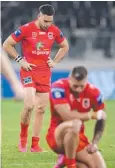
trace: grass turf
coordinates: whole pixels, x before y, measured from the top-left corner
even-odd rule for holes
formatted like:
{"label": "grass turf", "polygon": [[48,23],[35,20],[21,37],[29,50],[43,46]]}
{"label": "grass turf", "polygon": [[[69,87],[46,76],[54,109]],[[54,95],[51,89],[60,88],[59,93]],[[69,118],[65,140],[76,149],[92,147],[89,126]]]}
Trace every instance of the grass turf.
{"label": "grass turf", "polygon": [[[28,152],[26,153],[22,153],[18,152],[17,146],[19,138],[19,132],[20,126],[19,128],[20,118],[20,111],[22,110],[23,104],[20,102],[15,102],[12,100],[2,100],[1,108],[2,126],[2,148],[1,146],[2,152],[2,168],[52,168],[55,163],[56,159],[56,155],[50,150],[45,140],[45,135],[47,131],[48,125],[49,127],[50,115],[49,110],[48,108],[45,114],[44,123],[41,135],[41,140],[40,145],[48,152],[40,153],[31,153],[30,150],[31,140],[32,120],[29,129],[29,135]],[[115,101],[106,101],[107,113],[107,122],[105,131],[103,136],[100,142],[99,147],[105,159],[107,166],[107,168],[115,168],[115,124],[114,126],[115,119],[114,117]],[[86,123],[86,132],[90,140],[92,138],[93,134],[94,125],[95,121],[90,121]]]}

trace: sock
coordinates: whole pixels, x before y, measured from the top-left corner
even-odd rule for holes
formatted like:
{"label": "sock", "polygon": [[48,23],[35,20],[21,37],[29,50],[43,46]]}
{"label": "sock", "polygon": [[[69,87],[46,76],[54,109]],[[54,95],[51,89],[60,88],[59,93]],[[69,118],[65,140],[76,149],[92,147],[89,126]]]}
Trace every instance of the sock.
{"label": "sock", "polygon": [[64,161],[67,167],[68,168],[77,168],[76,161],[76,159],[70,159],[65,156]]}
{"label": "sock", "polygon": [[21,125],[21,129],[20,136],[21,138],[25,137],[23,138],[27,138],[28,132],[28,128],[29,124],[26,124],[26,125],[22,123],[19,125]]}
{"label": "sock", "polygon": [[32,137],[32,143],[31,147],[33,147],[38,146],[38,143],[40,139],[39,137]]}

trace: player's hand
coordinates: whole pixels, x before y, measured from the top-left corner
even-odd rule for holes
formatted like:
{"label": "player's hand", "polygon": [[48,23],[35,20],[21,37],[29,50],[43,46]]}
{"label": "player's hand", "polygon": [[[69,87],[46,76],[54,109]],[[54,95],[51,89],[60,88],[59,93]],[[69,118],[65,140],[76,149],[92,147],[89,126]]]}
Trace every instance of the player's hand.
{"label": "player's hand", "polygon": [[48,58],[48,62],[47,60],[48,65],[50,68],[54,68],[56,64],[56,62],[54,62],[49,56]]}
{"label": "player's hand", "polygon": [[92,119],[100,120],[103,119],[105,120],[106,118],[106,113],[102,110],[100,110],[96,112],[92,112]]}
{"label": "player's hand", "polygon": [[88,154],[89,153],[94,153],[99,150],[98,149],[98,148],[96,144],[89,144],[87,147]]}
{"label": "player's hand", "polygon": [[34,64],[29,63],[25,60],[24,59],[20,60],[19,64],[20,64],[22,68],[28,71],[31,71],[32,69],[32,67],[36,67],[36,65]]}

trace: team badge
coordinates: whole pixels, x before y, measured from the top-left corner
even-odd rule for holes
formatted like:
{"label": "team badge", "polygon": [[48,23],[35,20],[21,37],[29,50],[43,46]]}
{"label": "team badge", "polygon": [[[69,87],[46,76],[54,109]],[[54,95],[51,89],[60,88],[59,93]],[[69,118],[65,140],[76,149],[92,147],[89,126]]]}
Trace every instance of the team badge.
{"label": "team badge", "polygon": [[49,39],[53,39],[53,33],[52,32],[48,32],[48,37]]}
{"label": "team badge", "polygon": [[83,108],[89,108],[90,106],[90,99],[89,98],[85,98],[82,100],[82,104]]}

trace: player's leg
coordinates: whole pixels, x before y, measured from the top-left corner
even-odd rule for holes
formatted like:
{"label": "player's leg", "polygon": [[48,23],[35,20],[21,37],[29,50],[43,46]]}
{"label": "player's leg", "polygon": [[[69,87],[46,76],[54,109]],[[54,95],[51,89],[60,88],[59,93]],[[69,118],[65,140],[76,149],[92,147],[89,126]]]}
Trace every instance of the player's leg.
{"label": "player's leg", "polygon": [[58,149],[57,148],[58,152],[62,153],[64,149],[65,156],[64,159],[65,165],[66,163],[67,168],[75,168],[77,167],[76,162],[76,158],[75,160],[76,154],[76,147],[78,146],[79,142],[79,134],[81,126],[81,121],[79,120],[75,120],[71,121],[67,121],[61,124],[56,128],[55,133],[55,138]]}
{"label": "player's leg", "polygon": [[24,88],[24,106],[23,110],[21,114],[21,127],[20,138],[19,151],[24,152],[26,152],[27,148],[26,147],[27,141],[28,131],[28,127],[30,122],[32,110],[33,110],[35,103],[35,97],[36,89],[32,87],[28,87]]}
{"label": "player's leg", "polygon": [[89,167],[85,165],[85,164],[78,162],[77,163],[77,167],[80,168],[87,168]]}
{"label": "player's leg", "polygon": [[88,168],[97,168],[93,159],[92,155],[88,153],[86,148],[84,148],[84,149],[78,152],[77,151],[76,157],[77,161],[82,163],[86,165],[87,165]]}
{"label": "player's leg", "polygon": [[11,63],[6,53],[2,50],[1,57],[1,70],[3,74],[10,83],[15,95],[15,99],[18,100],[22,100],[24,96],[23,93],[23,87],[21,83],[17,77],[17,76],[13,68],[12,67]]}
{"label": "player's leg", "polygon": [[88,153],[86,148],[80,152],[78,152],[76,157],[77,159],[78,160],[85,164],[90,168],[91,167],[94,165],[94,167],[99,168],[106,168],[106,165],[102,156],[100,152],[99,151],[92,154],[90,154]]}
{"label": "player's leg", "polygon": [[96,168],[107,168],[104,160],[100,152],[98,151],[94,153],[93,152],[92,156],[96,166]]}
{"label": "player's leg", "polygon": [[36,97],[35,108],[35,113],[33,127],[32,140],[31,151],[34,152],[41,152],[43,151],[38,144],[38,143],[40,139],[40,133],[42,128],[43,122],[44,113],[48,104],[49,98],[49,93],[36,93]]}

